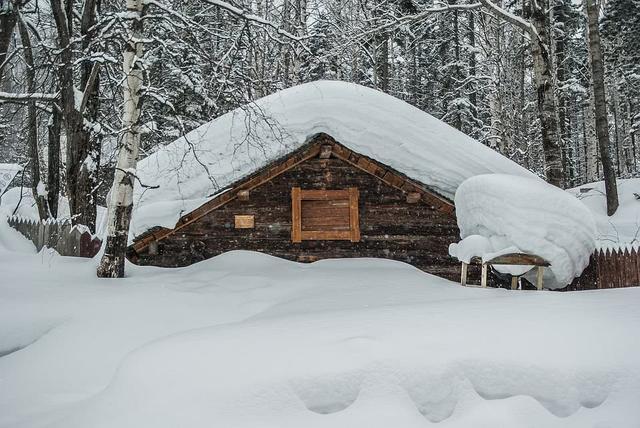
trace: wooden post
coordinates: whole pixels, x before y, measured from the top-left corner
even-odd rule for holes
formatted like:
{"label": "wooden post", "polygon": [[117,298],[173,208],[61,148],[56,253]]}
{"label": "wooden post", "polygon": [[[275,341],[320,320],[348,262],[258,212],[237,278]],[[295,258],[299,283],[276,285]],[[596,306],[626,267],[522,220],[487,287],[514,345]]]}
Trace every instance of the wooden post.
{"label": "wooden post", "polygon": [[360,242],[359,214],[359,192],[357,188],[349,188],[349,195],[350,217],[350,228],[351,242]]}
{"label": "wooden post", "polygon": [[37,241],[36,245],[38,252],[42,250],[46,243],[45,240],[45,226],[43,222],[38,220],[37,225]]}
{"label": "wooden post", "polygon": [[302,241],[301,220],[301,189],[298,187],[293,187],[292,190],[292,242],[296,243],[300,243]]}
{"label": "wooden post", "polygon": [[511,279],[511,288],[512,290],[516,290],[518,287],[518,277],[514,275],[513,275]]}
{"label": "wooden post", "polygon": [[488,268],[486,263],[483,263],[482,266],[481,282],[481,286],[486,288],[487,286],[487,280]]}
{"label": "wooden post", "polygon": [[461,284],[462,286],[466,286],[467,284],[467,270],[468,266],[467,263],[463,262],[462,261],[461,268]]}
{"label": "wooden post", "polygon": [[538,266],[537,271],[536,284],[537,290],[542,290],[543,288],[543,279],[544,267],[542,266]]}

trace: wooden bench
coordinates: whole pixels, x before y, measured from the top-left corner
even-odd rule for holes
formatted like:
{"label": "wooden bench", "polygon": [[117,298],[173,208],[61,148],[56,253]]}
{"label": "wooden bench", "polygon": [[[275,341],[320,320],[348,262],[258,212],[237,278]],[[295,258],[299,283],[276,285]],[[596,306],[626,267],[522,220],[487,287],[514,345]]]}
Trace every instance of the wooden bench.
{"label": "wooden bench", "polygon": [[[494,265],[506,265],[533,266],[537,266],[536,285],[537,290],[542,290],[543,286],[543,280],[544,268],[550,266],[548,262],[539,256],[521,253],[511,253],[498,256],[484,263],[480,257],[474,257],[470,260],[470,264],[478,265],[482,265],[481,276],[481,287],[487,287],[488,267]],[[461,285],[467,286],[467,276],[468,264],[462,261],[461,278]],[[519,276],[513,275],[511,281],[511,289],[517,289],[518,280]]]}

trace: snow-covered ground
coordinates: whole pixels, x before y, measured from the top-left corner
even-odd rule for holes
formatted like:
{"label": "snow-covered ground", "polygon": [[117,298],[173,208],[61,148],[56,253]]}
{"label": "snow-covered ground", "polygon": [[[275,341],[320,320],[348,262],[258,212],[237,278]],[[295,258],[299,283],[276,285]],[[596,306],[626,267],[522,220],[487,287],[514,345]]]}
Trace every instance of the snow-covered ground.
{"label": "snow-covered ground", "polygon": [[[597,242],[599,247],[617,246],[629,244],[636,245],[640,244],[640,201],[634,194],[640,195],[640,177],[630,179],[621,179],[617,181],[620,205],[618,211],[610,218],[606,213],[606,199],[603,181],[585,184],[568,191],[573,194],[579,199],[591,210],[597,226]],[[584,188],[584,192],[579,191]]]}
{"label": "snow-covered ground", "polygon": [[567,293],[465,288],[398,262],[365,259],[320,261],[312,264],[298,264],[255,253],[234,252],[182,269],[128,267],[129,277],[122,280],[100,280],[94,277],[95,261],[62,257],[46,251],[36,254],[30,244],[1,221],[0,232],[0,427],[281,427],[633,427],[640,427],[640,288]]}

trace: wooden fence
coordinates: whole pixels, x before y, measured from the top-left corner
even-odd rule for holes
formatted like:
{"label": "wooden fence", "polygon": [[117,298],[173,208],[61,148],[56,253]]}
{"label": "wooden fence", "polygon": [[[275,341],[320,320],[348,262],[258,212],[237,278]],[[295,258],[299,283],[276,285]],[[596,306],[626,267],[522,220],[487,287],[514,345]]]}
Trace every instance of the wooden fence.
{"label": "wooden fence", "polygon": [[572,283],[563,290],[569,291],[598,289],[617,288],[640,286],[640,248],[637,246],[627,246],[620,248],[611,248],[597,249],[592,255],[588,266],[580,277],[576,278]]}
{"label": "wooden fence", "polygon": [[98,252],[101,246],[101,240],[96,237],[92,236],[90,232],[81,226],[73,226],[68,220],[59,222],[54,219],[46,221],[41,221],[14,216],[8,219],[9,225],[33,242],[39,252],[44,247],[55,249],[60,255],[66,256],[91,257],[95,256]]}

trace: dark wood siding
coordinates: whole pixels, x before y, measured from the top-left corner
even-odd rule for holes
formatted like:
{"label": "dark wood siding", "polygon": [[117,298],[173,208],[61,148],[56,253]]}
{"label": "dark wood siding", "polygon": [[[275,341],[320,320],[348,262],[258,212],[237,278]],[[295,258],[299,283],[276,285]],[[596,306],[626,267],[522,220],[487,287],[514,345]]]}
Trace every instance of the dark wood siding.
{"label": "dark wood siding", "polygon": [[[448,244],[459,241],[459,233],[454,215],[433,209],[423,202],[407,203],[406,194],[387,185],[375,177],[335,158],[325,159],[314,158],[304,162],[252,191],[246,201],[234,200],[160,241],[151,255],[147,247],[139,253],[138,264],[172,267],[188,265],[234,249],[254,250],[297,261],[312,261],[325,258],[376,257],[394,259],[409,263],[425,271],[455,280],[459,280],[459,264],[448,255]],[[345,189],[357,186],[359,194],[360,241],[305,241],[298,243],[291,243],[291,187],[306,189]],[[235,215],[254,215],[256,226],[252,229],[235,229]]]}

